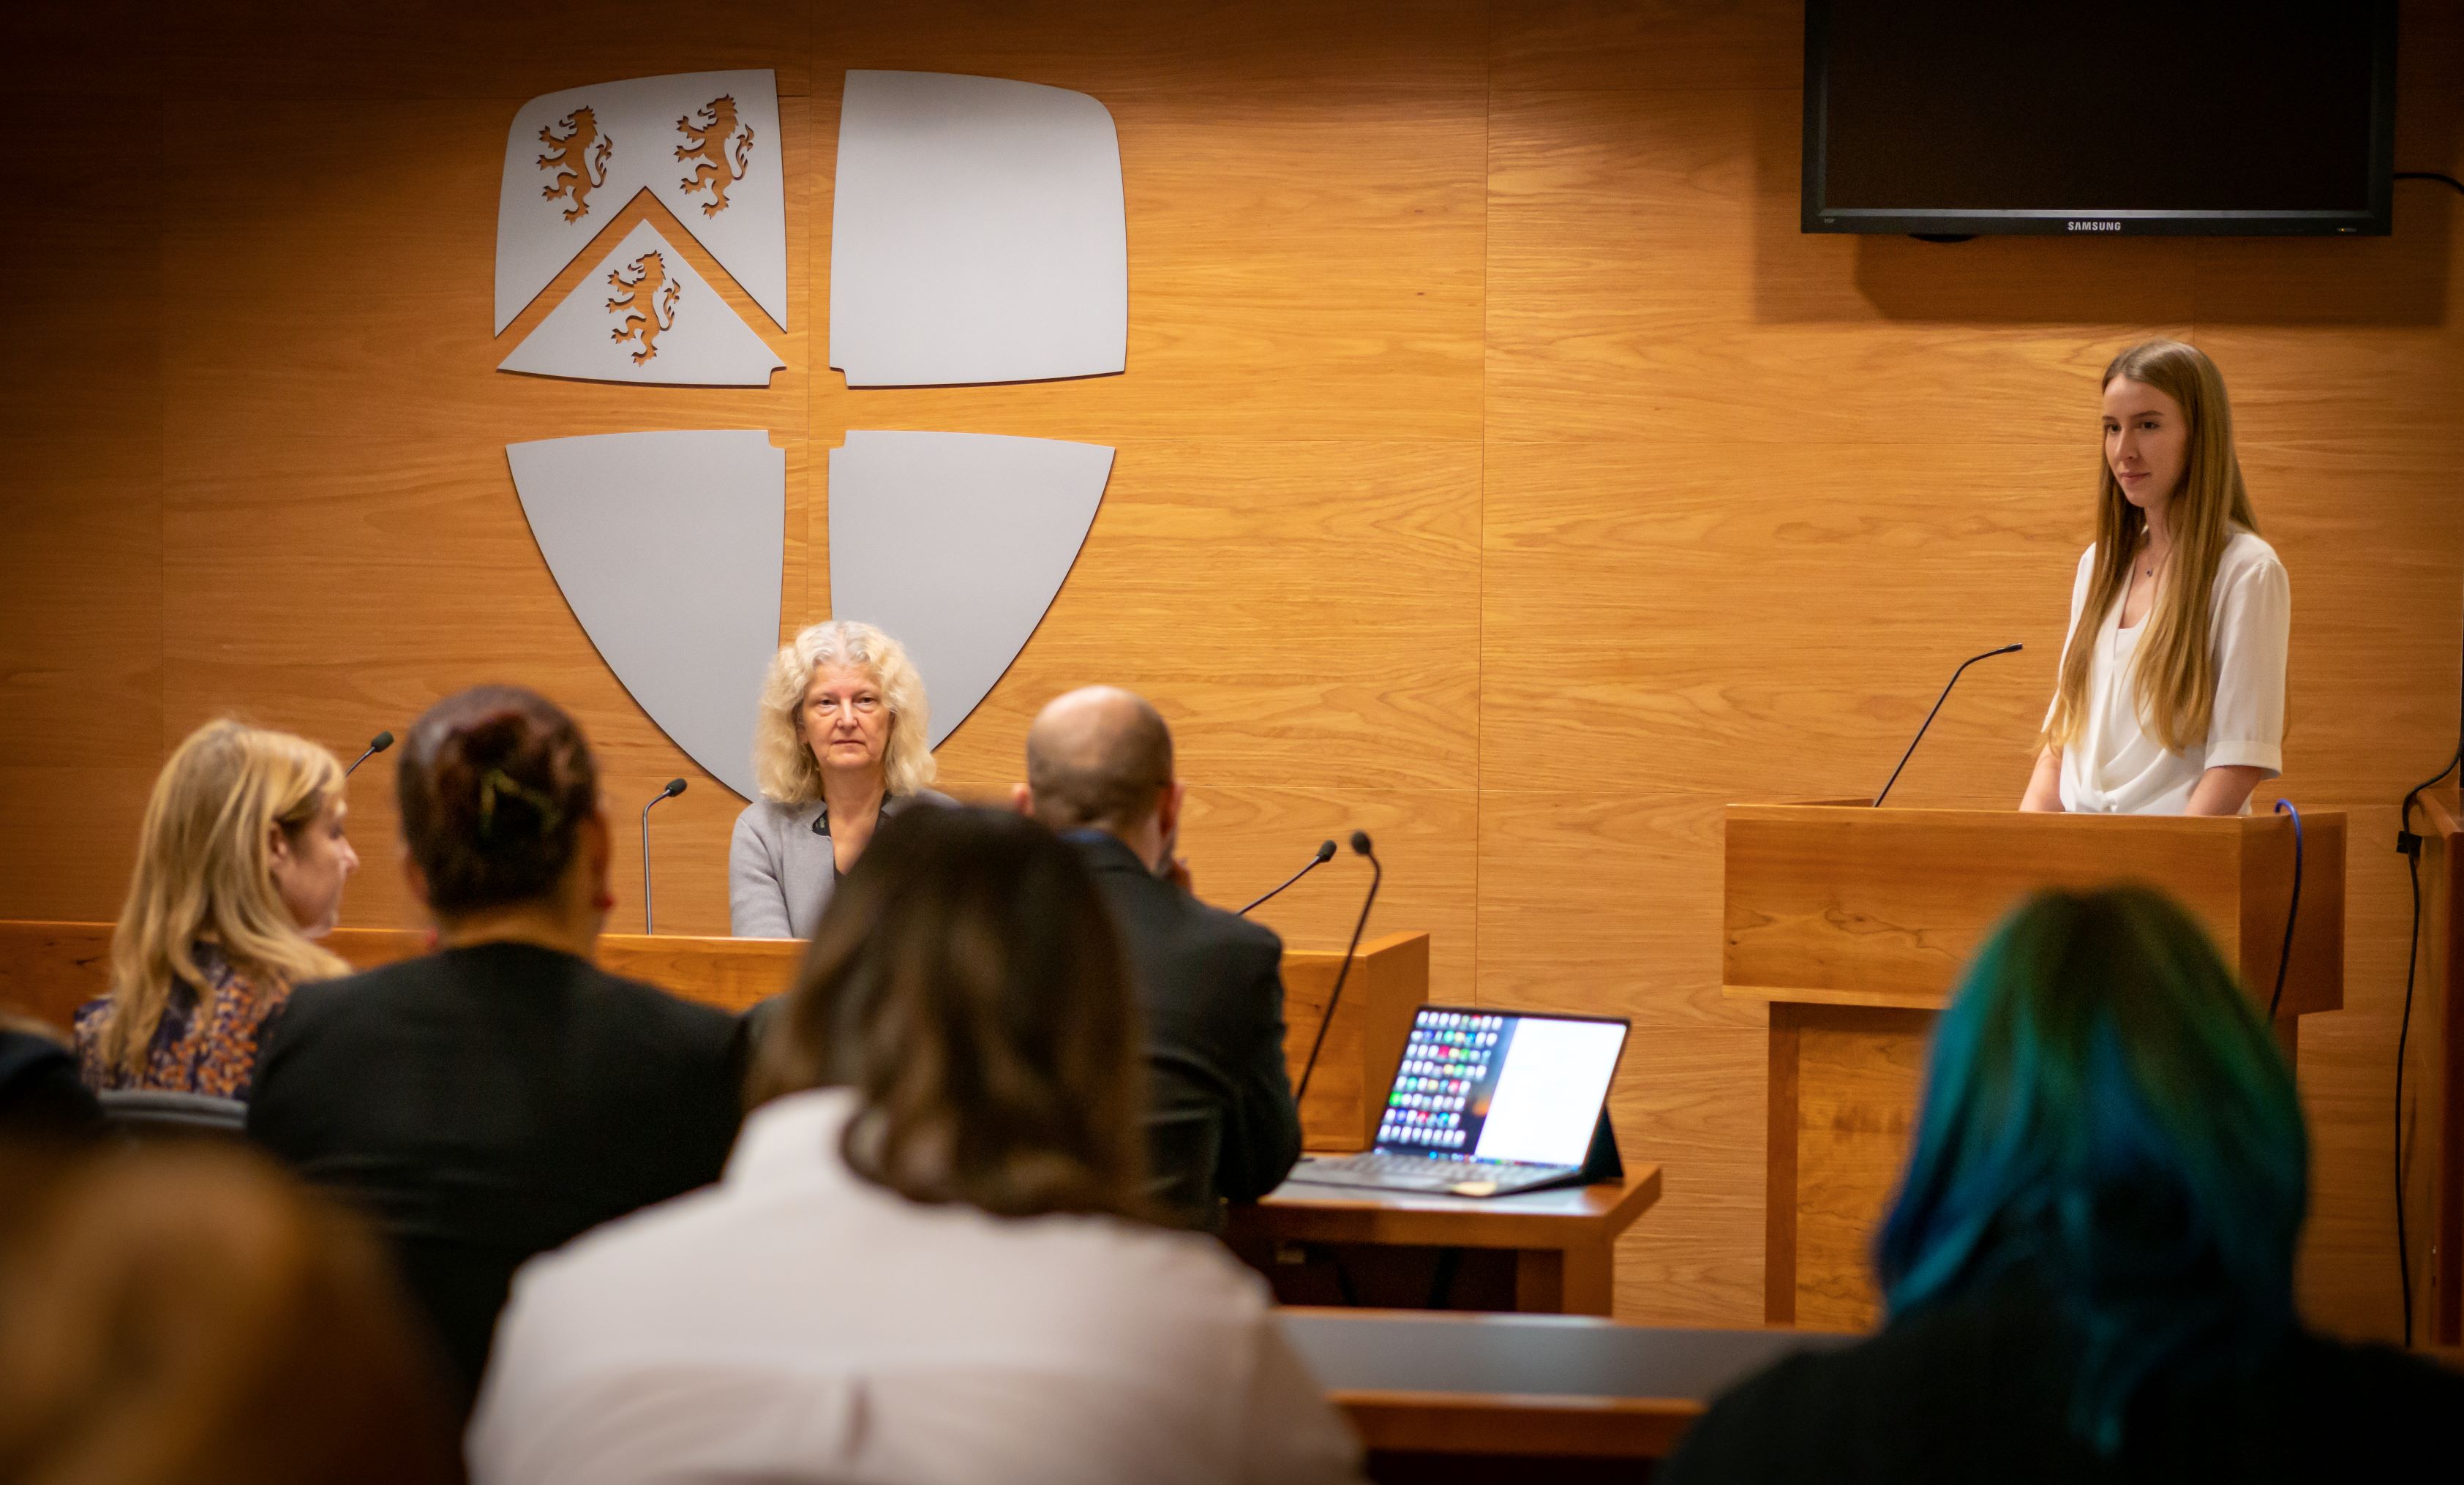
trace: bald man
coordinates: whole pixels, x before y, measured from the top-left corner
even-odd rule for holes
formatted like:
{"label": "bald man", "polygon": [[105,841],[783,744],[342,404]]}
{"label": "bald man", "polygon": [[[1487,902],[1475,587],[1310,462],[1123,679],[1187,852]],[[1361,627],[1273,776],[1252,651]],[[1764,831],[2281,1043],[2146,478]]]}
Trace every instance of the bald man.
{"label": "bald man", "polygon": [[1026,781],[1014,790],[1018,806],[1070,841],[1086,861],[1121,930],[1136,984],[1148,1053],[1149,1142],[1160,1196],[1194,1225],[1215,1226],[1220,1200],[1251,1201],[1280,1184],[1300,1154],[1300,1125],[1285,1064],[1281,941],[1270,929],[1196,900],[1174,852],[1184,790],[1175,775],[1172,737],[1160,715],[1142,698],[1113,687],[1072,690],[1045,707],[1029,731]]}

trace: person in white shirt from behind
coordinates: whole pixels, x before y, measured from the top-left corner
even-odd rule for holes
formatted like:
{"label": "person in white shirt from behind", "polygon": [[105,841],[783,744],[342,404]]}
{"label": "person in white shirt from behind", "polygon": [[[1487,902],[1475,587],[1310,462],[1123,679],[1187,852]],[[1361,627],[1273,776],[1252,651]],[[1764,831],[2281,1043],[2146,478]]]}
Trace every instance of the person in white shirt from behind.
{"label": "person in white shirt from behind", "polygon": [[2103,458],[2095,542],[2079,563],[2058,687],[2044,726],[2045,744],[2020,805],[2021,810],[2231,816],[2245,811],[2253,788],[2281,772],[2290,606],[2289,580],[2275,550],[2260,538],[2234,448],[2231,411],[2221,375],[2207,355],[2180,341],[2153,340],[2124,350],[2107,366],[2102,385]]}
{"label": "person in white shirt from behind", "polygon": [[826,907],[797,981],[755,1057],[752,1111],[719,1185],[608,1225],[523,1268],[500,1325],[466,1447],[478,1485],[712,1481],[973,1482],[1355,1481],[1360,1448],[1280,1333],[1264,1284],[1210,1239],[1143,1223],[1136,1028],[1125,960],[1100,896],[1077,854],[1039,824],[1005,813],[952,807],[888,819]]}

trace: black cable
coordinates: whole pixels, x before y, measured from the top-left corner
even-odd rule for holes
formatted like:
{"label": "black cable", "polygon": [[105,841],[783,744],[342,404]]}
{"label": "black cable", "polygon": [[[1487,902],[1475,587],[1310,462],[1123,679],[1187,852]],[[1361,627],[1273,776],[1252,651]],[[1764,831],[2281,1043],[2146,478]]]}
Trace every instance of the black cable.
{"label": "black cable", "polygon": [[1334,843],[1331,840],[1322,842],[1321,847],[1309,863],[1283,883],[1264,893],[1239,910],[1237,916],[1244,917],[1257,907],[1294,884],[1303,877],[1333,857],[1335,853]]}
{"label": "black cable", "polygon": [[[2413,1320],[2404,1193],[2404,1120],[2403,1084],[2419,950],[2421,907],[2418,862],[2423,840],[2410,829],[2410,816],[2423,793],[2444,781],[2450,773],[2464,768],[2464,676],[2459,676],[2458,734],[2454,752],[2436,773],[2406,792],[2400,809],[2397,848],[2408,860],[2412,913],[2409,939],[2405,995],[2400,1022],[2394,1082],[2393,1139],[2394,1203],[2405,1344],[2412,1343]],[[2464,193],[2464,183],[2437,172],[2400,172],[2398,179],[2435,179]],[[2451,850],[2447,865],[2450,872],[2464,868]]]}
{"label": "black cable", "polygon": [[2409,1348],[2413,1341],[2413,1313],[2405,1209],[2405,1172],[2403,1132],[2403,1082],[2410,1012],[2413,998],[2421,910],[2417,853],[2407,857],[2412,895],[2412,929],[2409,941],[2406,987],[2397,1051],[2395,1087],[2394,1201],[2405,1346]]}
{"label": "black cable", "polygon": [[[2421,904],[2418,863],[2422,840],[2409,829],[2410,816],[2422,793],[2443,781],[2449,773],[2464,764],[2464,738],[2459,738],[2457,751],[2437,774],[2414,786],[2405,797],[2400,811],[2398,851],[2407,857],[2411,897],[2411,928],[2408,942],[2407,972],[2396,1060],[2393,1141],[2394,1205],[2405,1345],[2412,1343],[2413,1319],[2404,1187],[2404,1118],[2403,1090],[2410,1015],[2414,996],[2420,934]],[[2458,869],[2458,863],[2451,860],[2449,870]]]}
{"label": "black cable", "polygon": [[1883,788],[1877,796],[1871,807],[1879,809],[1907,762],[1966,669],[1982,660],[2023,650],[2024,644],[2014,643],[1969,658],[1957,668],[1910,743]]}
{"label": "black cable", "polygon": [[2275,1022],[2285,984],[2301,891],[2304,855],[2302,825],[2298,809],[2288,800],[2280,798],[2276,803],[2276,813],[2291,815],[2295,832],[2295,856],[2291,898],[2279,958],[2279,966],[2270,1005],[2270,1024]]}
{"label": "black cable", "polygon": [[1368,857],[1373,864],[1373,880],[1329,998],[1328,1004],[1294,1096],[1295,1106],[1304,1100],[1334,1015],[1369,915],[1382,882],[1382,866],[1370,848],[1369,839],[1364,832],[1354,831],[1352,843],[1355,853]]}
{"label": "black cable", "polygon": [[2418,180],[2437,182],[2445,185],[2464,194],[2464,182],[2459,182],[2455,177],[2433,171],[2399,171],[2392,174],[2392,181]]}

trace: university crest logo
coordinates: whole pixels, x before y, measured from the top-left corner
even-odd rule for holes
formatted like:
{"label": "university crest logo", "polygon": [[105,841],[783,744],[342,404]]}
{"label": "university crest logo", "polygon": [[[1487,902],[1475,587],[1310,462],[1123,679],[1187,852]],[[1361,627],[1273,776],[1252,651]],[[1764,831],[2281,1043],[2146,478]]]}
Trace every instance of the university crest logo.
{"label": "university crest logo", "polygon": [[[1109,111],[1085,95],[1004,79],[856,71],[846,76],[832,229],[830,360],[850,385],[934,385],[1115,374],[1126,368],[1126,237],[1117,140]],[[567,285],[498,364],[500,371],[619,382],[762,386],[783,362],[708,276],[714,270],[785,330],[785,229],[775,77],[766,71],[639,77],[544,96],[522,106],[509,130],[496,251],[496,332],[501,337],[551,285]],[[760,432],[710,428],[547,439],[507,448],[517,497],[560,589],[603,657],[649,716],[710,774],[749,798],[755,696],[782,625],[821,616],[780,613],[784,545],[785,455]],[[933,696],[933,746],[966,719],[1014,660],[1061,589],[1100,505],[1114,457],[1106,446],[970,433],[849,430],[826,459],[831,614],[879,623],[907,644]]]}

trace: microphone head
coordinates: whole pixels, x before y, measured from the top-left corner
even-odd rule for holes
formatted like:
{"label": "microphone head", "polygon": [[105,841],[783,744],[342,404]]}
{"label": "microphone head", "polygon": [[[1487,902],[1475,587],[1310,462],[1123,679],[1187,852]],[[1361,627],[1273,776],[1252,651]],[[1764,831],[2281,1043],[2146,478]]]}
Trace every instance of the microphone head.
{"label": "microphone head", "polygon": [[391,730],[382,731],[371,739],[368,745],[368,753],[381,753],[390,748],[396,739]]}
{"label": "microphone head", "polygon": [[1365,831],[1356,830],[1352,833],[1349,843],[1354,854],[1366,857],[1374,856],[1371,839]]}
{"label": "microphone head", "polygon": [[1331,839],[1321,842],[1314,855],[1314,863],[1321,863],[1330,861],[1336,853],[1336,844]]}
{"label": "microphone head", "polygon": [[671,780],[665,787],[660,797],[661,798],[673,797],[685,792],[689,783],[684,777],[677,777]]}

